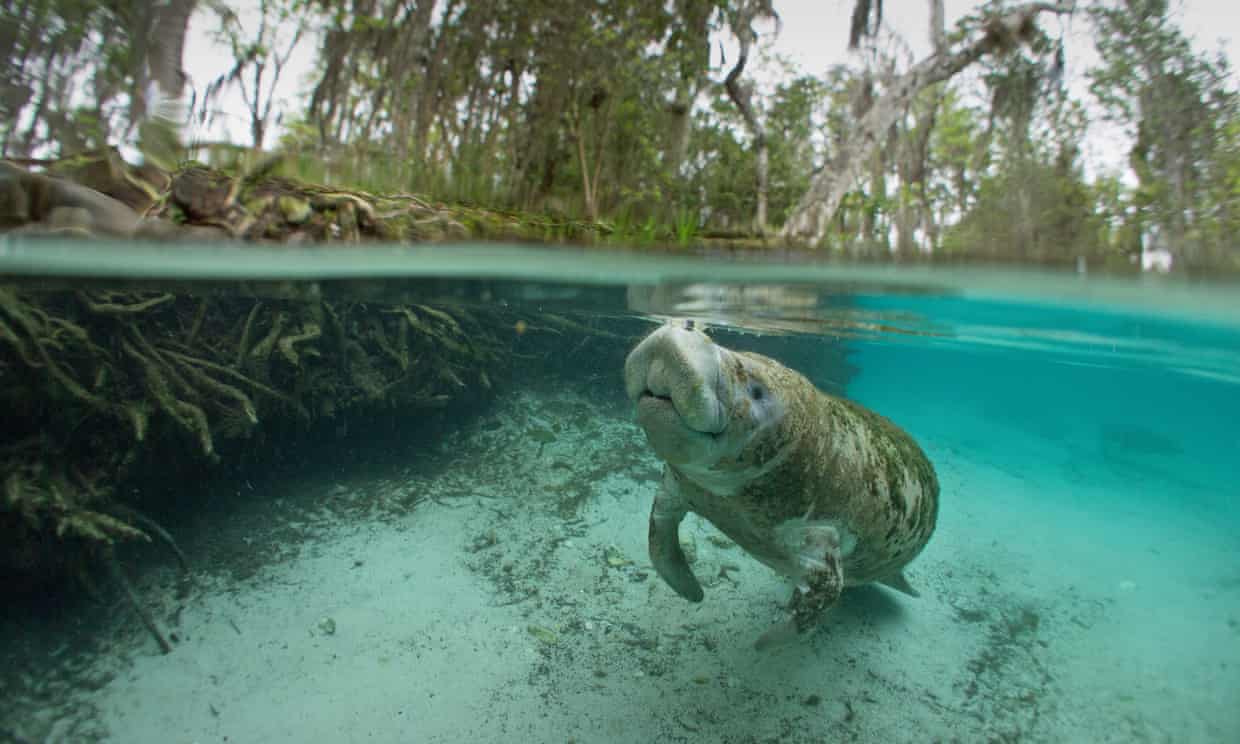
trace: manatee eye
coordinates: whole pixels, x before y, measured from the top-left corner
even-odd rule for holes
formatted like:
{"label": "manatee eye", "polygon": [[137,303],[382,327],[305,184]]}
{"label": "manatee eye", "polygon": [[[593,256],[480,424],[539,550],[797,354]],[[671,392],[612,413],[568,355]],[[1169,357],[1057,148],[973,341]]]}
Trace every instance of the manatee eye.
{"label": "manatee eye", "polygon": [[766,394],[766,389],[761,385],[753,382],[750,386],[749,391],[751,398],[756,401],[763,400]]}

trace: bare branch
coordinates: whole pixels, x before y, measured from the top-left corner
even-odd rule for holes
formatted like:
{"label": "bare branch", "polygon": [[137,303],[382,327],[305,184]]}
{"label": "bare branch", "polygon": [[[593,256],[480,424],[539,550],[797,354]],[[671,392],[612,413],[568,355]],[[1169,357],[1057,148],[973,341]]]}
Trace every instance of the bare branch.
{"label": "bare branch", "polygon": [[985,55],[1005,51],[1028,42],[1036,31],[1035,20],[1040,13],[1049,12],[1059,14],[1075,11],[1075,0],[1059,0],[1059,2],[1034,2],[1012,7],[980,19],[974,28],[974,35],[954,52],[933,53],[890,82],[885,94],[875,101],[858,122],[854,132],[844,144],[838,162],[815,175],[808,190],[801,198],[781,231],[781,237],[807,239],[817,243],[825,237],[828,224],[845,196],[856,184],[884,135],[918,93],[928,86],[947,80]]}
{"label": "bare branch", "polygon": [[752,24],[759,17],[773,18],[778,24],[779,19],[768,1],[760,0],[758,2],[744,3],[733,20],[732,27],[740,46],[736,62],[726,78],[724,84],[729,97],[740,113],[752,138],[756,156],[757,202],[753,228],[760,233],[765,233],[767,229],[768,184],[769,174],[769,150],[765,128],[753,105],[752,96],[752,87],[741,82],[751,48],[757,37]]}

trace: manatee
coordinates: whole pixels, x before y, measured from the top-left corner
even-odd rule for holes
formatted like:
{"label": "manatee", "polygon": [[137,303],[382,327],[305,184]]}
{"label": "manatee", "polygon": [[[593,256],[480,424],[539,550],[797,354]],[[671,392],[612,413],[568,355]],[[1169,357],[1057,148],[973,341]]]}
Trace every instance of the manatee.
{"label": "manatee", "polygon": [[724,349],[690,324],[664,324],[640,342],[625,359],[625,391],[636,406],[637,420],[655,453],[665,462],[661,487],[654,500],[649,523],[649,554],[656,571],[672,589],[688,601],[701,602],[704,594],[679,545],[678,526],[689,511],[702,516],[762,563],[794,580],[789,619],[764,634],[757,642],[759,649],[786,642],[814,628],[845,587],[877,582],[917,597],[902,571],[927,545],[936,525],[939,487],[933,466],[913,438],[886,418],[855,403],[823,393],[800,374],[763,355]]}

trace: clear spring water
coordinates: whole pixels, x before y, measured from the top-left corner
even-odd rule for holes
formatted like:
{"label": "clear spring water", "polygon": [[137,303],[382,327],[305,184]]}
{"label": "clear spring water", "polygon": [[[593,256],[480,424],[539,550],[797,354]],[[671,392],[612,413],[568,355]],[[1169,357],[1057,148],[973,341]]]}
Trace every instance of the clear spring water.
{"label": "clear spring water", "polygon": [[[0,275],[45,287],[208,283],[222,293],[287,280],[285,294],[511,306],[562,315],[590,327],[631,334],[635,319],[695,318],[726,346],[759,349],[896,421],[922,443],[943,484],[938,532],[908,572],[920,599],[870,587],[849,591],[818,632],[792,647],[759,654],[751,641],[780,616],[786,584],[699,520],[684,524],[707,595],[701,606],[682,602],[650,572],[643,539],[659,470],[624,402],[619,377],[591,362],[592,346],[566,335],[561,352],[574,358],[550,378],[519,374],[484,407],[413,442],[391,437],[351,440],[299,467],[251,471],[216,501],[197,502],[171,524],[203,579],[177,602],[165,599],[173,572],[159,552],[140,553],[139,590],[179,636],[173,654],[161,655],[120,604],[57,610],[57,622],[36,626],[41,610],[12,610],[2,641],[15,705],[0,720],[0,740],[397,742],[1104,741],[1228,742],[1240,737],[1240,290],[1222,283],[941,267],[862,266],[488,246],[384,247],[317,250],[0,242]],[[392,511],[372,507],[414,493],[416,508]]]}

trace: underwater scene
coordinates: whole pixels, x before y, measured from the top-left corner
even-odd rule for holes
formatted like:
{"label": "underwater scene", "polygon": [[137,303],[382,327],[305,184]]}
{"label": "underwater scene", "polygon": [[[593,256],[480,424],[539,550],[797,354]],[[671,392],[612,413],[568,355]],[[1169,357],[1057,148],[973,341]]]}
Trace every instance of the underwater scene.
{"label": "underwater scene", "polygon": [[136,244],[10,237],[0,243],[0,389],[3,400],[1,742],[1229,742],[1240,736],[1240,295],[1234,286],[1175,277],[1115,278],[1076,273],[918,265],[888,266],[488,245],[324,249]]}

